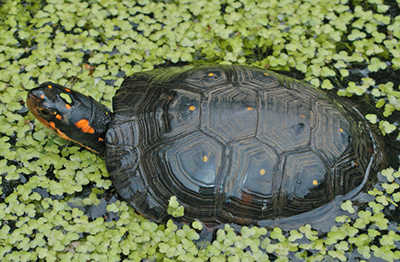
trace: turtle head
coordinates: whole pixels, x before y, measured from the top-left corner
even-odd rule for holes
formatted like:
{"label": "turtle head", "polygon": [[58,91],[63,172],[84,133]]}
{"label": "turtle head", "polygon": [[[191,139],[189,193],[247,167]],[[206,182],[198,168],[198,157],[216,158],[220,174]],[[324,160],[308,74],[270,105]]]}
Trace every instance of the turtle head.
{"label": "turtle head", "polygon": [[28,92],[27,101],[27,105],[31,113],[44,125],[52,130],[58,135],[64,138],[75,142],[83,146],[96,153],[103,155],[105,148],[104,138],[109,124],[112,118],[112,114],[109,109],[92,98],[54,83],[47,82],[33,89]]}

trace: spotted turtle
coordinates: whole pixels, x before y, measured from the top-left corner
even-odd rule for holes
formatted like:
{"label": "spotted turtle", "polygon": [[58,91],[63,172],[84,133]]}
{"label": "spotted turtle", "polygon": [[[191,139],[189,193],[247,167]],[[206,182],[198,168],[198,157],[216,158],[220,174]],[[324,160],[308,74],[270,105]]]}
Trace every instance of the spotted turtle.
{"label": "spotted turtle", "polygon": [[167,209],[170,196],[176,196],[178,201],[185,209],[183,220],[190,221],[198,219],[207,224],[230,223],[263,225],[268,221],[301,215],[308,219],[317,216],[316,210],[328,210],[345,200],[353,198],[363,191],[381,167],[384,157],[381,142],[357,108],[348,101],[341,101],[300,81],[268,71],[247,66],[214,65],[196,67],[192,66],[164,68],[135,74],[125,80],[113,99],[113,112],[90,97],[53,83],[47,82],[29,91],[27,102],[29,109],[38,120],[61,136],[104,156],[107,169],[119,194],[139,212],[153,221],[162,222],[168,219]]}

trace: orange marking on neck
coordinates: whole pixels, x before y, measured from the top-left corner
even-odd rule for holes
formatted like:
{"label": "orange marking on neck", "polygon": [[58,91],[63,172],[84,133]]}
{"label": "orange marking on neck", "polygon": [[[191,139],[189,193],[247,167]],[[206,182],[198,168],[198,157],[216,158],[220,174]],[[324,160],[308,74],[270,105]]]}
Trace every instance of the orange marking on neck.
{"label": "orange marking on neck", "polygon": [[72,141],[82,146],[95,153],[100,154],[97,151],[79,142],[74,140],[67,136],[67,135],[57,128],[54,122],[48,122],[42,118],[37,118],[41,123],[50,129],[54,132],[59,136],[67,140]]}
{"label": "orange marking on neck", "polygon": [[67,104],[66,103],[66,108],[69,109],[71,109],[71,105]]}
{"label": "orange marking on neck", "polygon": [[79,121],[75,123],[75,126],[82,130],[84,133],[88,133],[92,134],[94,133],[94,129],[90,126],[89,121],[85,119],[83,119],[79,120]]}
{"label": "orange marking on neck", "polygon": [[48,125],[45,126],[47,126],[55,132],[61,137],[65,139],[73,141],[68,137],[68,136],[57,128],[56,127],[55,123],[53,122],[48,122]]}

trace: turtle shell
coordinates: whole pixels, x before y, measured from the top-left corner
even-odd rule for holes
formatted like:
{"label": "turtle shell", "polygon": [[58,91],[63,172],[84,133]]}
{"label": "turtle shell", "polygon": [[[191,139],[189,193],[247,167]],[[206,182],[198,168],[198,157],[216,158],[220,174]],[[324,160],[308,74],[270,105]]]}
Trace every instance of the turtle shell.
{"label": "turtle shell", "polygon": [[383,157],[378,140],[358,110],[346,101],[341,103],[324,93],[306,84],[272,72],[245,66],[219,66],[184,67],[155,70],[136,74],[126,79],[114,97],[113,104],[115,116],[109,127],[106,138],[106,165],[119,194],[143,215],[157,222],[164,221],[168,218],[167,210],[169,198],[174,195],[185,209],[184,221],[198,219],[207,224],[223,223],[252,224],[262,225],[264,221],[293,216],[325,206],[337,199],[347,199],[353,197],[363,190],[373,174],[380,168]]}

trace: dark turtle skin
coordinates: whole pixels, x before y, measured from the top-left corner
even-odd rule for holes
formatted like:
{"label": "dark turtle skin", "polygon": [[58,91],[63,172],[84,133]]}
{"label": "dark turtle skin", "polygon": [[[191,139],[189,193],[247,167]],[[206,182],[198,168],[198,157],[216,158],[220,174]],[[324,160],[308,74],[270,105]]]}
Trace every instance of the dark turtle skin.
{"label": "dark turtle skin", "polygon": [[[46,83],[28,93],[28,106],[38,119],[59,134],[105,156],[107,169],[119,194],[139,212],[153,221],[164,222],[169,218],[167,211],[169,199],[174,195],[185,209],[184,221],[200,220],[208,225],[227,223],[263,225],[272,220],[300,215],[310,221],[316,216],[315,210],[329,210],[334,205],[340,205],[338,200],[352,199],[367,188],[373,178],[382,166],[385,158],[380,141],[358,110],[349,101],[340,101],[306,84],[272,72],[245,66],[217,66],[177,67],[137,73],[126,79],[113,99],[113,113],[90,98],[52,83]],[[75,108],[73,121],[62,103],[61,93],[69,95],[71,99],[70,107]],[[47,118],[40,114],[45,108],[53,118]],[[52,104],[51,110],[42,104]],[[90,105],[82,109],[83,104]]]}

